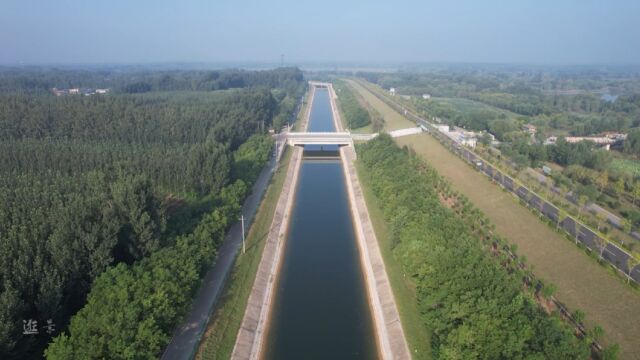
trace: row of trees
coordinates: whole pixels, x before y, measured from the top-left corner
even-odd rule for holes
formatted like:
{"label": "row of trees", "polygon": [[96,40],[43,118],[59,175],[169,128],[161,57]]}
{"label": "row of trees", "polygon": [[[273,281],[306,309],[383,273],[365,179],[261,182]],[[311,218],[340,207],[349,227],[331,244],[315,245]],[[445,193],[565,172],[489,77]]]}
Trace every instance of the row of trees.
{"label": "row of trees", "polygon": [[[150,351],[157,351],[170,328],[190,299],[191,290],[196,286],[203,266],[210,263],[224,231],[271,152],[272,140],[266,132],[275,117],[293,108],[279,104],[287,97],[275,98],[274,93],[286,93],[286,89],[249,88],[214,92],[180,92],[133,95],[113,94],[106,96],[55,96],[40,93],[0,94],[0,250],[4,256],[0,260],[0,358],[39,357],[50,336],[41,328],[38,336],[23,335],[22,320],[36,319],[41,326],[50,318],[56,325],[56,333],[65,330],[71,316],[84,306],[88,292],[96,293],[95,299],[109,300],[108,293],[123,295],[130,290],[117,306],[122,317],[101,325],[114,331],[119,328],[124,339],[131,337],[121,322],[123,314],[149,319],[143,326],[157,320],[166,335],[157,337]],[[165,289],[178,306],[163,318],[147,306],[153,289]],[[112,303],[104,303],[102,316],[114,310]],[[151,279],[144,277],[149,270],[158,276]],[[175,274],[159,274],[166,269],[175,269]],[[105,334],[95,340],[104,342],[110,337]],[[90,303],[88,312],[94,312],[96,305]],[[78,358],[93,357],[79,352]]]}
{"label": "row of trees", "polygon": [[589,340],[581,341],[575,337],[572,330],[556,315],[549,316],[538,307],[530,293],[522,290],[524,274],[519,265],[509,265],[509,258],[494,259],[491,250],[504,241],[482,242],[488,235],[491,239],[490,225],[484,216],[463,199],[441,200],[449,197],[446,184],[435,171],[417,158],[398,148],[388,136],[382,136],[358,147],[358,152],[373,190],[379,201],[394,244],[393,252],[407,274],[411,276],[417,287],[417,299],[424,323],[433,333],[432,344],[434,357],[447,359],[480,358],[487,359],[512,358],[585,359],[589,357]]}
{"label": "row of trees", "polygon": [[343,82],[336,82],[334,85],[336,89],[338,98],[338,102],[340,109],[344,115],[344,116],[347,121],[347,125],[349,129],[357,129],[371,124],[371,117],[368,111],[362,105],[359,100],[347,85]]}

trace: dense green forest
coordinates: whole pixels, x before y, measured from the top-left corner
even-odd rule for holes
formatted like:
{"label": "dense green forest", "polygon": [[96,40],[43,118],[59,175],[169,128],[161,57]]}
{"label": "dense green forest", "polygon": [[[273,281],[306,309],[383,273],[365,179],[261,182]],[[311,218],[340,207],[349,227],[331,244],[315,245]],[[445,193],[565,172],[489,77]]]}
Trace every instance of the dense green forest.
{"label": "dense green forest", "polygon": [[520,358],[561,359],[586,359],[590,356],[588,336],[585,340],[576,339],[571,328],[556,315],[548,315],[534,302],[543,286],[527,283],[528,271],[500,250],[506,243],[491,233],[489,221],[463,197],[452,193],[446,182],[431,168],[419,159],[396,146],[388,135],[379,137],[358,147],[358,153],[382,210],[392,237],[394,255],[402,265],[406,274],[411,276],[417,288],[417,299],[424,323],[433,333],[432,344],[434,357],[438,359],[511,359]]}
{"label": "dense green forest", "polygon": [[[72,358],[129,357],[134,353],[157,355],[166,342],[175,323],[185,311],[205,269],[215,257],[215,252],[227,228],[233,221],[248,190],[271,153],[272,139],[265,133],[277,118],[289,119],[304,86],[300,71],[276,70],[264,72],[224,71],[225,75],[245,79],[236,85],[247,88],[218,91],[182,91],[177,85],[169,91],[140,94],[113,93],[106,95],[56,97],[48,92],[26,91],[7,80],[13,76],[0,72],[0,88],[13,90],[0,94],[0,249],[3,255],[0,259],[0,358],[38,357],[50,338],[66,331],[71,316],[83,308],[73,319],[69,336],[61,335],[48,356],[52,358]],[[26,78],[38,84],[50,78],[100,78],[100,74],[60,74],[52,72],[40,79]],[[23,335],[23,320],[38,320],[39,335]],[[121,335],[116,348],[101,354],[106,340],[112,340]],[[172,72],[174,78],[197,79],[192,73]],[[56,329],[51,335],[44,331],[48,320],[52,320]],[[80,346],[64,347],[77,341],[87,346],[81,350]],[[154,78],[160,75],[150,73],[140,77]],[[79,329],[93,341],[80,337]],[[88,330],[86,320],[96,327]],[[101,317],[84,320],[88,315]]]}

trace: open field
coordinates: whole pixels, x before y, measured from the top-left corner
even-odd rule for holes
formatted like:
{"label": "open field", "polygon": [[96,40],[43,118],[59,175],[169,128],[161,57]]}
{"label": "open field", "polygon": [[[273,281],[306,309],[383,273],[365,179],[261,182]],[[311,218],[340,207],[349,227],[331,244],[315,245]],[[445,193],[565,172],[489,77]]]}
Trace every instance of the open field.
{"label": "open field", "polygon": [[360,163],[356,162],[356,167],[371,220],[379,243],[379,247],[382,255],[398,309],[408,345],[414,360],[425,359],[431,359],[430,333],[422,322],[416,301],[416,289],[410,278],[405,277],[401,266],[395,259],[392,250],[389,233],[386,225],[377,199],[371,190],[368,179]]}
{"label": "open field", "polygon": [[196,359],[208,360],[213,359],[228,359],[233,351],[235,341],[244,313],[249,294],[250,294],[265,243],[273,218],[273,214],[283,185],[292,151],[286,151],[267,191],[246,238],[247,250],[245,254],[239,254],[222,296],[217,306],[211,321],[204,335],[197,354]]}
{"label": "open field", "polygon": [[526,117],[509,111],[501,109],[497,107],[490,105],[485,104],[480,102],[468,99],[460,98],[440,98],[436,97],[431,99],[431,101],[437,102],[450,105],[454,109],[464,113],[468,113],[476,111],[488,110],[503,114],[510,119],[515,119],[518,117]]}
{"label": "open field", "polygon": [[370,105],[381,113],[384,118],[384,130],[389,131],[407,128],[411,127],[415,127],[415,124],[396,112],[385,104],[383,102],[368,91],[361,85],[357,82],[348,79],[348,82]]}
{"label": "open field", "polygon": [[[518,253],[525,256],[534,269],[536,275],[557,285],[557,298],[568,306],[571,310],[582,309],[587,315],[586,325],[600,324],[607,332],[607,339],[618,343],[621,348],[621,358],[626,359],[640,358],[640,313],[640,297],[636,292],[596,263],[572,243],[537,218],[538,217],[521,205],[512,196],[493,184],[483,175],[473,169],[441,145],[437,140],[426,134],[420,134],[396,139],[400,145],[408,145],[427,160],[439,173],[450,181],[454,188],[464,194],[482,211],[486,214],[495,225],[498,233],[518,245]],[[373,98],[371,105],[385,115],[385,119],[393,113],[398,117],[403,117],[367,91],[358,84],[355,88],[366,93],[362,95],[367,99]]]}

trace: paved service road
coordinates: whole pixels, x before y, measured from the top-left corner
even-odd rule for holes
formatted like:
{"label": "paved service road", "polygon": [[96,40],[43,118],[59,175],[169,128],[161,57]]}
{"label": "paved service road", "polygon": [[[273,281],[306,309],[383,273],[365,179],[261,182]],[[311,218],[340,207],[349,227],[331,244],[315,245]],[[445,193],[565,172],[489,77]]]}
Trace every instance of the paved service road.
{"label": "paved service road", "polygon": [[[194,300],[190,311],[186,316],[184,322],[175,330],[171,341],[166,348],[161,358],[166,360],[183,359],[192,359],[205,329],[208,323],[215,304],[223,288],[224,283],[232,267],[237,253],[241,246],[242,241],[241,226],[240,222],[236,222],[229,230],[220,248],[219,253],[212,268],[208,271]],[[262,170],[243,206],[242,213],[245,218],[245,225],[250,224],[252,221],[273,173],[277,166],[274,155]]]}

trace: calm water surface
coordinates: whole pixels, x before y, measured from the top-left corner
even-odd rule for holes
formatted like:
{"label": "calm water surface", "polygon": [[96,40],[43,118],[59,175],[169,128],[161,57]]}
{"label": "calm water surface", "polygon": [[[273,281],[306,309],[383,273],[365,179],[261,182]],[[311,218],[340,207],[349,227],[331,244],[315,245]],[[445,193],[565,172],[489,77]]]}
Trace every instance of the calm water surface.
{"label": "calm water surface", "polygon": [[[266,359],[376,359],[376,351],[371,319],[359,259],[341,162],[337,160],[303,160],[283,261],[279,276],[264,353]],[[315,95],[308,131],[335,131],[327,91],[318,88]]]}

